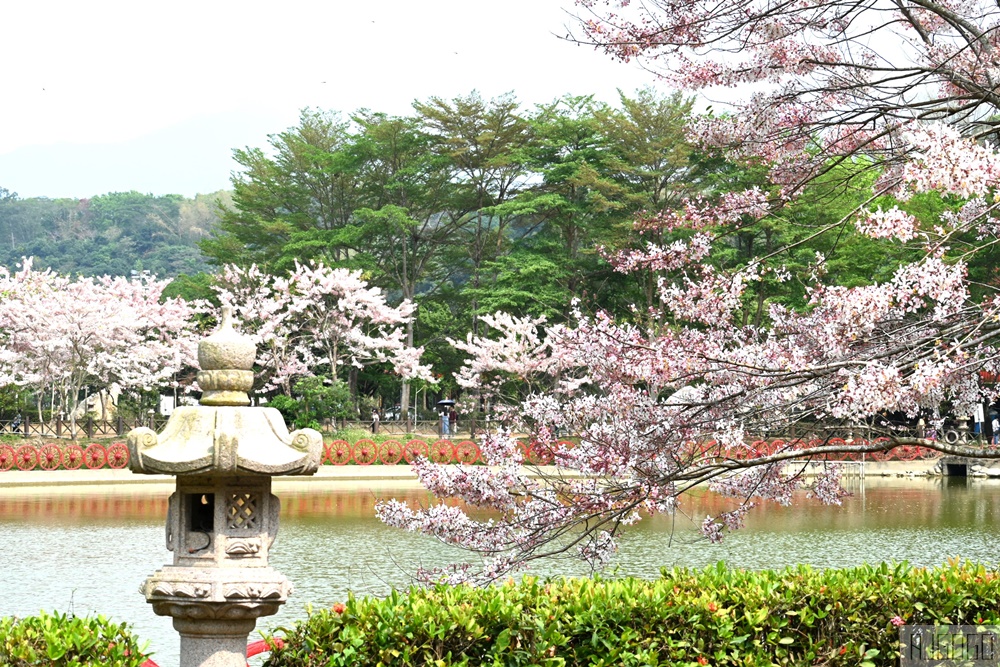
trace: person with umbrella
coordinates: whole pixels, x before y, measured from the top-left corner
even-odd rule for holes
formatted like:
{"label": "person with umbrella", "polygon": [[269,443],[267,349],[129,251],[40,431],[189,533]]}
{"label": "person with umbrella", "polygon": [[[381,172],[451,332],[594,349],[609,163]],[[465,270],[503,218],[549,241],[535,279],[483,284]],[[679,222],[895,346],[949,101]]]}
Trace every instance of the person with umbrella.
{"label": "person with umbrella", "polygon": [[441,420],[440,425],[441,426],[440,431],[443,437],[451,434],[450,421],[450,410],[455,402],[450,399],[446,399],[438,401],[437,405],[441,408],[440,416]]}

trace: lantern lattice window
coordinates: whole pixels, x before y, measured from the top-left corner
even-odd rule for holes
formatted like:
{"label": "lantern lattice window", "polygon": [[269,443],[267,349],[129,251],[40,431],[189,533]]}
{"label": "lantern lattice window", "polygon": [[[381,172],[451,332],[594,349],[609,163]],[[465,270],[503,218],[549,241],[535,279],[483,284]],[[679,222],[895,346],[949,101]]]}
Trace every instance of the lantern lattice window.
{"label": "lantern lattice window", "polygon": [[254,494],[248,493],[232,493],[230,496],[227,510],[228,524],[229,528],[235,530],[252,530],[256,529],[259,515],[257,508],[257,500]]}

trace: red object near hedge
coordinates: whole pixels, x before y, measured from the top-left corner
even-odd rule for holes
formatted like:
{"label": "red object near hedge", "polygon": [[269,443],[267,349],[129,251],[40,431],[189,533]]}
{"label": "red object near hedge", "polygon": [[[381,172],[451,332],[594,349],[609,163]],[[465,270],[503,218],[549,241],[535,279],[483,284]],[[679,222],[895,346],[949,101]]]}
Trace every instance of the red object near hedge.
{"label": "red object near hedge", "polygon": [[62,463],[62,450],[56,445],[51,443],[42,446],[39,452],[38,459],[39,466],[44,470],[56,470]]}
{"label": "red object near hedge", "polygon": [[391,465],[399,463],[403,456],[403,447],[397,440],[386,440],[378,445],[378,459],[382,464]]}
{"label": "red object near hedge", "polygon": [[[353,446],[346,440],[339,439],[326,444],[323,451],[323,464],[344,465],[353,461],[361,466],[379,463],[386,465],[411,464],[422,456],[442,465],[456,462],[469,465],[481,462],[483,456],[476,442],[467,439],[456,443],[443,438],[430,444],[421,439],[411,439],[404,444],[392,439],[377,443],[369,439],[358,440]],[[52,443],[37,446],[28,443],[17,447],[0,443],[0,472],[15,469],[27,471],[37,468],[48,471],[60,469],[75,470],[85,465],[94,471],[109,466],[114,469],[127,468],[129,457],[127,446],[121,441],[106,446],[96,443],[83,447],[74,443],[64,445]],[[837,437],[828,440],[816,439],[808,441],[758,440],[745,447],[719,451],[715,455],[743,459],[753,456],[764,456],[792,448],[802,447],[808,457],[808,449],[825,445],[843,445],[846,441]],[[842,452],[827,454],[825,458],[832,461],[891,460],[909,461],[936,457],[939,453],[932,449],[910,445],[901,445],[889,450],[869,453]],[[526,463],[537,465],[551,464],[560,450],[573,447],[572,442],[561,440],[551,445],[519,441],[518,446]],[[689,456],[712,456],[716,442],[692,442],[686,444],[685,453]],[[856,438],[850,443],[860,447],[869,444],[864,438]],[[888,443],[888,438],[881,437],[874,440],[872,444]]]}
{"label": "red object near hedge", "polygon": [[440,464],[453,462],[455,454],[454,444],[448,440],[443,439],[435,442],[431,445],[429,455],[432,462]]}
{"label": "red object near hedge", "polygon": [[351,446],[346,440],[335,440],[327,446],[326,450],[328,454],[327,459],[330,463],[337,465],[344,465],[351,461]]}
{"label": "red object near hedge", "polygon": [[107,451],[102,445],[94,443],[88,446],[84,451],[84,463],[88,469],[98,469],[103,468],[107,461]]}
{"label": "red object near hedge", "polygon": [[16,464],[19,470],[33,470],[38,461],[38,452],[32,445],[23,445],[16,450]]}
{"label": "red object near hedge", "polygon": [[109,446],[106,451],[107,457],[107,461],[111,468],[116,469],[122,469],[128,465],[129,457],[129,453],[127,447],[124,443],[118,442]]}
{"label": "red object near hedge", "polygon": [[476,443],[466,440],[458,443],[455,447],[455,457],[459,463],[466,464],[474,464],[480,459],[481,453]]}
{"label": "red object near hedge", "polygon": [[73,444],[66,447],[63,453],[63,465],[65,469],[72,470],[78,469],[83,465],[85,456],[84,450],[79,445]]}
{"label": "red object near hedge", "polygon": [[407,442],[403,450],[403,456],[406,463],[413,463],[418,457],[429,457],[429,446],[424,440],[414,439]]}
{"label": "red object near hedge", "polygon": [[352,449],[353,457],[354,461],[360,465],[369,465],[375,462],[378,457],[378,449],[373,441],[369,439],[363,439],[357,441]]}

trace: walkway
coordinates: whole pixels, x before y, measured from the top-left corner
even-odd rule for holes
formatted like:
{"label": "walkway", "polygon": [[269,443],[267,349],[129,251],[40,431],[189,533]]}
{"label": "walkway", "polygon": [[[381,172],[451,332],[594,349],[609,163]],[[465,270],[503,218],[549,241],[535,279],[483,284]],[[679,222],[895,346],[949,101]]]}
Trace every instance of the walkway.
{"label": "walkway", "polygon": [[[152,493],[173,491],[175,478],[164,475],[139,475],[125,469],[103,469],[97,470],[79,469],[50,471],[37,470],[25,471],[11,470],[0,473],[0,494],[8,495],[33,490],[53,495],[86,493],[88,489],[106,491],[107,487],[126,488]],[[309,489],[390,487],[395,488],[421,488],[410,465],[396,465],[348,466],[322,465],[314,476],[274,477],[274,490],[304,491]],[[865,462],[863,473],[867,476],[922,476],[934,473],[936,460]],[[861,465],[856,463],[843,463],[845,476],[860,474]],[[557,471],[554,466],[543,466],[540,470],[552,474]],[[807,467],[806,474],[820,466],[817,462]]]}
{"label": "walkway", "polygon": [[[172,476],[135,474],[126,469],[106,469],[94,470],[80,469],[69,471],[64,470],[50,471],[35,470],[29,471],[10,470],[0,473],[0,494],[7,495],[28,492],[43,492],[47,495],[87,493],[91,491],[103,493],[110,487],[120,490],[127,489],[151,493],[172,492],[176,483]],[[346,466],[323,465],[314,476],[274,477],[273,488],[276,492],[328,488],[350,488],[355,487],[372,488],[380,486],[398,488],[421,487],[410,465]]]}

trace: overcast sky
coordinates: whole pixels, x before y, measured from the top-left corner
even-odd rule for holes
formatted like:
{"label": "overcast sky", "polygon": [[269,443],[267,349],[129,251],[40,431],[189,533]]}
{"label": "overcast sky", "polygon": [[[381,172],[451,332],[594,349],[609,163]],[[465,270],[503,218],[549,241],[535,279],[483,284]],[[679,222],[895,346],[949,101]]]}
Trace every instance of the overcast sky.
{"label": "overcast sky", "polygon": [[656,81],[650,74],[559,38],[571,23],[572,0],[506,0],[497,4],[473,0],[370,0],[363,2],[292,0],[265,3],[243,0],[176,0],[172,2],[33,0],[6,3],[0,61],[5,63],[0,110],[0,185],[23,196],[80,197],[125,190],[192,196],[229,187],[232,148],[265,145],[267,135],[294,125],[303,107],[349,112],[362,107],[405,115],[414,99],[462,96],[476,89],[487,99],[511,90],[525,103],[547,102],[566,93],[594,95],[615,102],[617,87],[629,92]]}

